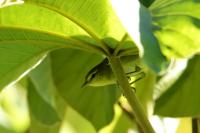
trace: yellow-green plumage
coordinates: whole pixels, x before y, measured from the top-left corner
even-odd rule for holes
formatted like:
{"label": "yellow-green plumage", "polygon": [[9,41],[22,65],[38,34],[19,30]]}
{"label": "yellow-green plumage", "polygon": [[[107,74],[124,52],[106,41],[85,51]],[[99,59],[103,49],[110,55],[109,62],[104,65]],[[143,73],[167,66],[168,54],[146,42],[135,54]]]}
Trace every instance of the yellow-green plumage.
{"label": "yellow-green plumage", "polygon": [[[104,59],[102,62],[89,71],[87,75],[86,74],[85,84],[84,82],[83,86],[87,85],[90,86],[103,86],[107,85],[116,84],[116,80],[111,68],[107,59]],[[128,75],[126,76],[130,77],[133,76],[139,72],[140,70],[140,68],[135,64],[135,60],[139,59],[138,58],[138,55],[134,55],[130,56],[125,56],[120,58],[123,65],[123,67],[125,71]]]}

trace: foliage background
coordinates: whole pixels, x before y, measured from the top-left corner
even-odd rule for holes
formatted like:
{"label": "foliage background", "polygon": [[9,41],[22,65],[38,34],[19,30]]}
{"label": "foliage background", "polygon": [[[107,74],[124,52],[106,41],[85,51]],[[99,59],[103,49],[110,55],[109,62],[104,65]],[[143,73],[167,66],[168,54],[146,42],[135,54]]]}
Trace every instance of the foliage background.
{"label": "foliage background", "polygon": [[[114,49],[128,31],[129,37],[124,42],[120,52],[124,55],[135,53],[141,55],[136,63],[140,65],[146,73],[146,78],[134,85],[137,89],[137,95],[142,103],[147,113],[151,116],[154,114],[161,116],[158,123],[162,123],[163,117],[188,117],[188,119],[183,119],[177,132],[184,130],[191,131],[191,126],[181,126],[187,123],[191,123],[190,118],[199,116],[200,111],[199,100],[199,51],[200,47],[199,42],[199,13],[200,0],[178,0],[132,1],[97,0],[78,1],[74,0],[67,1],[61,0],[26,0],[22,1],[8,0],[1,1],[0,18],[0,86],[1,91],[0,98],[1,107],[0,110],[0,132],[5,133],[11,133],[36,132],[66,132],[95,132],[95,130],[100,130],[100,132],[125,132],[136,129],[136,125],[132,125],[133,120],[128,117],[116,103],[122,94],[119,88],[115,85],[100,87],[92,87],[80,88],[83,82],[86,74],[95,66],[105,58],[107,47]],[[162,130],[167,125],[161,124]]]}

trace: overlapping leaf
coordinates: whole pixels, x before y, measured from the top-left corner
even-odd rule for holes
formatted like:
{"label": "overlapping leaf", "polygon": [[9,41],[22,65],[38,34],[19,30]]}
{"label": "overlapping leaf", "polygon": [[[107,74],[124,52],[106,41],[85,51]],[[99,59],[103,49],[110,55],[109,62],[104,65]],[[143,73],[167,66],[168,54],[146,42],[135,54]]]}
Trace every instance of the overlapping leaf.
{"label": "overlapping leaf", "polygon": [[175,117],[188,116],[199,116],[200,112],[200,108],[199,104],[200,100],[199,93],[199,86],[200,74],[199,76],[200,71],[199,66],[200,68],[200,56],[198,55],[191,59],[188,63],[188,65],[186,69],[181,76],[167,91],[167,92],[162,95],[161,96],[161,97],[157,99],[155,109],[155,113],[160,115],[167,116]]}
{"label": "overlapping leaf", "polygon": [[79,1],[75,0],[50,0],[46,1],[42,0],[25,0],[25,3],[29,3],[37,6],[38,7],[42,7],[55,12],[61,15],[70,21],[71,21],[76,24],[81,28],[86,31],[89,35],[96,39],[100,38],[101,39],[108,37],[110,37],[114,38],[118,40],[119,39],[124,35],[125,31],[121,25],[118,19],[112,10],[112,9],[108,0],[100,0],[102,1],[96,0],[83,0]]}
{"label": "overlapping leaf", "polygon": [[[53,37],[49,40],[52,40],[51,42],[45,41],[46,34],[42,33],[41,33],[39,38],[43,38],[45,39],[39,41],[26,39],[29,35],[36,38],[39,36],[38,33],[34,32],[30,32],[27,30],[22,30],[5,28],[1,28],[0,33],[0,39],[1,37],[0,46],[0,76],[0,90],[12,81],[13,81],[21,75],[30,69],[42,58],[43,58],[46,53],[51,50],[57,48],[61,47],[58,42],[53,42],[53,40],[57,39],[56,37]],[[25,36],[26,33],[26,38]]]}
{"label": "overlapping leaf", "polygon": [[111,121],[113,117],[113,106],[118,98],[120,90],[115,85],[111,86],[97,87],[87,87],[81,88],[82,84],[84,83],[86,74],[88,73],[90,69],[99,63],[103,58],[95,54],[92,54],[78,50],[66,49],[61,50],[55,51],[52,54],[52,70],[55,81],[56,86],[61,94],[69,104],[72,107],[86,118],[93,124],[96,129],[100,129]]}
{"label": "overlapping leaf", "polygon": [[29,107],[31,112],[36,118],[37,119],[44,124],[49,125],[56,124],[54,123],[59,122],[60,119],[55,108],[55,87],[53,83],[51,72],[50,63],[49,58],[46,58],[42,63],[29,74],[30,79],[28,89],[28,97]]}
{"label": "overlapping leaf", "polygon": [[[102,40],[106,41],[112,48],[116,44],[116,40],[120,40],[125,33],[125,31],[121,25],[117,18],[113,12],[107,0],[101,1],[95,0],[81,1],[71,0],[67,1],[61,0],[56,0],[42,1],[29,0],[24,2],[24,4],[18,4],[10,6],[3,6],[0,10],[0,51],[1,49],[0,61],[2,62],[0,68],[0,76],[5,78],[1,78],[0,88],[2,89],[4,87],[9,83],[13,81],[25,72],[35,64],[50,50],[62,47],[68,47],[68,46],[76,48],[84,49],[88,50],[92,52],[101,52],[101,50],[95,46],[99,47]],[[11,73],[15,73],[15,74],[11,76]]]}
{"label": "overlapping leaf", "polygon": [[200,24],[199,26],[200,20],[200,1],[198,0],[164,0],[166,1],[160,0],[156,0],[150,8],[153,20],[153,23],[155,27],[154,29],[154,33],[157,38],[158,39],[163,53],[168,57],[179,57],[177,58],[189,57],[200,51],[199,39],[200,37]]}
{"label": "overlapping leaf", "polygon": [[113,0],[112,3],[118,15],[122,21],[123,24],[130,35],[136,43],[136,44],[140,50],[140,53],[143,57],[144,62],[152,69],[156,72],[159,72],[167,68],[167,62],[165,58],[162,54],[160,50],[158,41],[157,40],[153,34],[152,23],[151,25],[152,20],[151,15],[147,8],[146,8],[142,5],[140,5],[138,1],[135,1],[129,0],[125,2],[123,0],[119,1],[117,1]]}

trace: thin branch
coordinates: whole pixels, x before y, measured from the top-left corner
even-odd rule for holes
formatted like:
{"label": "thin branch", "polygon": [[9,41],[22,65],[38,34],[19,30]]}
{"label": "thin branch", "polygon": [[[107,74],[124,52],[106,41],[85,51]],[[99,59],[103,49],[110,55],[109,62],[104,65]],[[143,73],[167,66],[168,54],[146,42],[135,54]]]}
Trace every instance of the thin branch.
{"label": "thin branch", "polygon": [[114,74],[116,77],[118,84],[121,86],[123,93],[127,99],[129,103],[132,108],[134,116],[137,122],[140,126],[142,129],[144,133],[155,133],[155,132],[150,123],[143,109],[141,104],[137,98],[130,85],[128,81],[125,73],[123,69],[122,65],[120,61],[120,58],[115,56],[112,56],[108,57],[110,64]]}
{"label": "thin branch", "polygon": [[139,53],[138,49],[128,48],[130,49],[126,49],[119,52],[118,55],[119,56],[121,57],[122,56],[137,55],[139,55]]}
{"label": "thin branch", "polygon": [[192,133],[199,133],[198,130],[198,118],[192,118]]}
{"label": "thin branch", "polygon": [[127,39],[128,35],[127,33],[126,33],[121,40],[117,45],[113,54],[113,55],[117,56],[115,55],[118,55],[118,53],[120,50],[125,40]]}

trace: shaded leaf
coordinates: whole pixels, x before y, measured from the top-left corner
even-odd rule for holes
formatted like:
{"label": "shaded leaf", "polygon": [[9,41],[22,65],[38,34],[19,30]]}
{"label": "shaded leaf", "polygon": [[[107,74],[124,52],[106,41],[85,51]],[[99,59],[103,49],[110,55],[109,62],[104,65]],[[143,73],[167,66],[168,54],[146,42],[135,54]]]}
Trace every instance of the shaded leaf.
{"label": "shaded leaf", "polygon": [[146,114],[151,115],[152,115],[153,105],[153,91],[155,87],[156,78],[156,74],[151,71],[147,69],[145,71],[144,69],[145,75],[146,76],[142,79],[136,82],[135,86],[136,90],[136,94],[138,97],[140,101],[143,106],[144,110],[145,110]]}
{"label": "shaded leaf", "polygon": [[102,61],[102,57],[98,55],[85,52],[77,50],[69,49],[62,49],[52,53],[52,68],[53,76],[55,80],[56,87],[57,87],[60,93],[65,99],[67,103],[87,119],[93,124],[96,129],[99,129],[108,124],[112,120],[113,116],[113,106],[118,98],[120,89],[114,85],[110,86],[98,87],[89,87],[81,88],[81,86],[84,82],[86,74],[96,65],[101,61]]}
{"label": "shaded leaf", "polygon": [[[152,23],[151,25],[152,19],[150,13],[144,6],[139,4],[139,2],[130,0],[125,2],[123,1],[117,1],[117,2],[113,0],[112,3],[117,13],[126,29],[135,42],[139,49],[144,61],[150,68],[156,72],[159,72],[165,69],[168,65],[167,61],[160,51],[160,48],[157,40],[153,34]],[[130,14],[130,12],[132,12],[135,14]],[[126,14],[128,15],[123,15]]]}
{"label": "shaded leaf", "polygon": [[36,119],[35,118],[31,112],[30,113],[31,124],[30,127],[28,131],[30,133],[45,133],[43,132],[48,133],[59,133],[60,129],[60,123],[57,123],[53,125],[49,126],[42,124]]}
{"label": "shaded leaf", "polygon": [[36,118],[37,119],[43,123],[49,125],[59,122],[59,117],[56,110],[55,105],[55,87],[51,76],[51,71],[50,62],[49,58],[46,58],[42,63],[33,70],[31,72],[29,75],[30,79],[29,86],[30,87],[28,91],[28,98],[30,110],[32,113]]}
{"label": "shaded leaf", "polygon": [[55,123],[59,121],[59,118],[56,112],[56,110],[43,99],[42,98],[38,93],[34,87],[33,83],[29,82],[28,91],[28,97],[29,107],[31,112],[37,120],[38,120],[45,124],[50,125]]}
{"label": "shaded leaf", "polygon": [[199,116],[200,112],[200,108],[199,104],[200,100],[199,93],[199,85],[200,75],[199,77],[200,69],[199,70],[200,62],[200,56],[198,55],[191,59],[188,63],[188,65],[186,69],[178,80],[162,95],[156,101],[155,109],[155,113],[160,115],[167,116],[175,117],[190,116]]}

